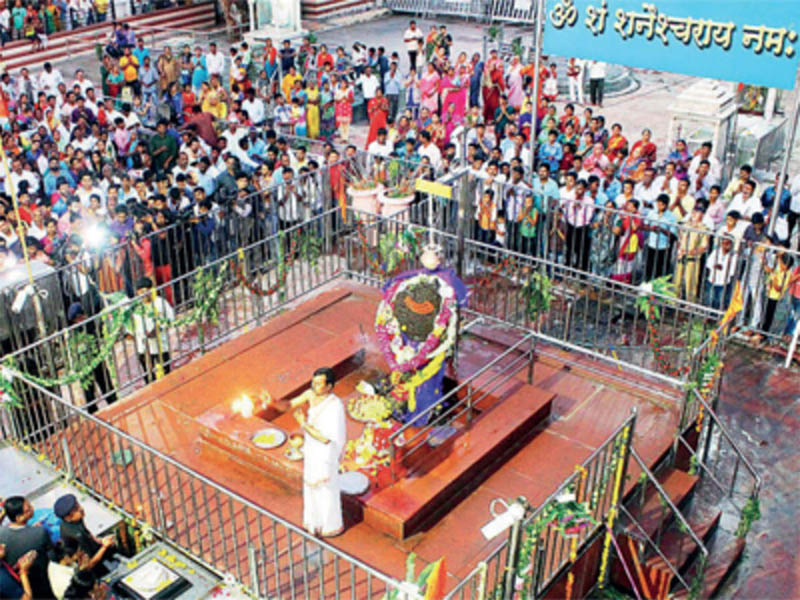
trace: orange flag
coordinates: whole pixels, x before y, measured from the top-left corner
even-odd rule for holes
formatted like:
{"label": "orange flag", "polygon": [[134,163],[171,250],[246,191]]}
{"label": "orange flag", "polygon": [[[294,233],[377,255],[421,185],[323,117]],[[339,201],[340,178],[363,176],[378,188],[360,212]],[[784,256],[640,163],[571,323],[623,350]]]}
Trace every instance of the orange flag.
{"label": "orange flag", "polygon": [[743,292],[739,281],[736,281],[735,288],[730,303],[721,320],[720,325],[723,326],[731,322],[734,318],[743,308]]}
{"label": "orange flag", "polygon": [[427,580],[426,584],[424,600],[442,600],[445,595],[446,574],[445,561],[444,556],[436,563]]}

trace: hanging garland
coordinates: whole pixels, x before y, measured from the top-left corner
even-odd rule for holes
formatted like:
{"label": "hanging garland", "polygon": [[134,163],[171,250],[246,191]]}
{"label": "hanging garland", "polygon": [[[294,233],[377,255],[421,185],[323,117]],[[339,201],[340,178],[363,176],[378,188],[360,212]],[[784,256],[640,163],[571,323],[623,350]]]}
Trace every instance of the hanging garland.
{"label": "hanging garland", "polygon": [[242,264],[244,260],[244,253],[243,249],[239,249],[239,261],[230,260],[230,263],[239,282],[249,291],[253,294],[260,297],[267,297],[272,295],[285,286],[288,274],[293,265],[295,257],[295,252],[297,248],[297,241],[293,236],[290,242],[289,256],[285,263],[283,259],[284,234],[282,232],[279,236],[277,264],[278,262],[278,278],[275,284],[265,290],[255,281],[248,280],[244,274],[242,268]]}
{"label": "hanging garland", "polygon": [[558,531],[562,537],[573,540],[576,545],[578,534],[586,527],[597,524],[590,511],[588,503],[579,501],[571,485],[566,491],[544,507],[534,521],[528,524],[525,529],[525,538],[521,546],[515,572],[517,578],[515,584],[517,590],[529,589],[532,582],[536,550],[539,539],[547,528],[551,527]]}
{"label": "hanging garland", "polygon": [[169,321],[159,314],[159,320],[165,324],[175,327],[180,327],[190,324],[200,324],[211,323],[215,325],[219,323],[220,311],[219,307],[220,295],[225,288],[228,264],[222,263],[215,274],[212,270],[205,270],[202,266],[197,272],[193,281],[193,296],[195,300],[195,304],[189,313],[178,320]]}
{"label": "hanging garland", "polygon": [[660,309],[656,302],[654,294],[676,298],[675,286],[670,282],[672,275],[667,275],[639,285],[640,294],[636,301],[637,307],[645,316],[648,332],[648,340],[659,368],[664,372],[674,377],[681,377],[688,372],[688,366],[673,367],[664,352],[659,339],[656,323],[660,316]]}
{"label": "hanging garland", "polygon": [[552,290],[553,285],[551,279],[546,275],[540,272],[536,271],[531,276],[525,284],[523,288],[523,294],[526,300],[526,310],[528,317],[532,322],[536,322],[539,316],[548,313],[554,297]]}
{"label": "hanging garland", "polygon": [[200,299],[188,314],[176,321],[170,321],[162,315],[156,315],[153,307],[142,302],[136,302],[128,306],[116,309],[111,312],[111,323],[104,326],[102,342],[83,331],[72,334],[70,342],[74,351],[86,344],[86,349],[75,353],[79,366],[63,376],[55,378],[48,378],[35,375],[19,370],[10,356],[3,363],[3,374],[0,378],[0,388],[4,402],[21,405],[12,384],[14,376],[25,379],[46,388],[57,388],[79,382],[84,387],[93,381],[94,370],[112,356],[114,347],[124,329],[131,327],[133,314],[139,313],[144,317],[149,317],[161,324],[174,327],[179,327],[193,323],[218,323],[220,294],[225,285],[226,265],[222,263],[216,275],[201,268],[196,275],[193,282],[194,297]]}
{"label": "hanging garland", "polygon": [[112,323],[104,337],[103,341],[97,349],[97,353],[80,368],[58,378],[46,378],[31,374],[17,369],[12,357],[7,358],[3,364],[2,389],[4,397],[8,395],[11,402],[20,402],[7,376],[16,377],[30,381],[46,388],[55,388],[70,385],[76,382],[82,382],[88,378],[92,378],[95,368],[110,356],[120,334],[129,322],[135,307],[131,306],[113,312]]}
{"label": "hanging garland", "polygon": [[[606,569],[608,564],[610,550],[613,534],[614,522],[617,514],[620,490],[622,487],[622,483],[624,468],[624,452],[617,452],[617,458],[615,462],[616,477],[612,494],[611,504],[608,512],[606,526],[606,534],[601,555],[601,560],[598,581],[598,588],[602,590],[605,586]],[[630,434],[630,425],[627,425],[623,430],[622,434],[619,439],[624,449]]]}

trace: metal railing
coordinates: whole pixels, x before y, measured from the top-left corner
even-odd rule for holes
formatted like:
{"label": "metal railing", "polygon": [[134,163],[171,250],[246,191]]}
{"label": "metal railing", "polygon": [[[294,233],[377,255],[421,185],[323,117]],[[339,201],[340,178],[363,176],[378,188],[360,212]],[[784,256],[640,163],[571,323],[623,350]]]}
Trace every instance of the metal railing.
{"label": "metal railing", "polygon": [[[592,520],[576,534],[576,552],[578,557],[605,526],[610,511],[618,506],[612,502],[613,497],[622,498],[621,490],[615,488],[619,484],[624,485],[635,426],[636,416],[634,412],[618,426],[607,439],[582,462],[573,474],[569,477],[544,502],[524,516],[514,545],[511,536],[496,547],[482,563],[476,567],[446,596],[447,600],[459,600],[489,598],[511,599],[515,584],[524,598],[540,598],[556,580],[563,575],[571,564],[571,542],[558,529],[557,524],[538,522],[547,514],[545,509],[566,493],[574,494],[577,502],[588,502]],[[533,549],[530,563],[524,573],[518,571],[517,558],[521,547],[525,543]],[[530,534],[536,535],[536,541],[526,539]]]}
{"label": "metal railing", "polygon": [[[147,525],[162,539],[189,553],[221,575],[230,574],[257,597],[290,599],[335,597],[356,600],[383,598],[388,592],[397,592],[399,599],[418,600],[419,596],[400,583],[345,552],[308,533],[272,512],[253,503],[111,425],[84,412],[32,381],[26,381],[47,413],[59,416],[46,440],[28,447],[31,453],[50,462],[73,479],[88,487],[95,497]],[[3,433],[19,441],[19,433],[12,430]]]}
{"label": "metal railing", "polygon": [[[697,417],[692,427],[696,433],[700,434],[695,442],[697,447],[687,440],[686,432],[678,436],[679,448],[690,453],[690,468],[699,475],[712,483],[717,493],[727,497],[740,516],[747,501],[759,496],[762,482],[762,478],[736,442],[713,408],[698,390],[694,389],[690,392],[691,398],[688,402],[698,405]],[[740,477],[743,470],[746,477]]]}
{"label": "metal railing", "polygon": [[443,1],[431,0],[385,0],[385,6],[394,12],[409,13],[422,17],[445,16],[473,18],[480,21],[507,21],[513,23],[533,23],[535,18],[535,6],[533,1],[527,2],[528,6],[523,8],[517,0],[468,0],[464,1],[452,0]]}
{"label": "metal railing", "polygon": [[[623,549],[621,560],[632,560],[637,570],[652,557],[667,567],[671,580],[677,581],[687,593],[691,588],[691,582],[687,581],[681,572],[681,568],[687,558],[696,554],[702,556],[701,560],[707,559],[708,551],[703,541],[696,533],[646,464],[646,463],[633,448],[630,452],[641,471],[637,489],[627,504],[621,505],[621,510],[626,519],[621,525],[628,535],[639,542]],[[673,558],[667,557],[662,550],[662,541],[669,530],[674,535],[689,540],[678,542],[678,555]],[[646,504],[653,497],[657,498],[658,508]],[[669,590],[672,581],[665,584],[658,582]],[[647,598],[651,592],[642,590]],[[639,586],[644,585],[640,579]]]}
{"label": "metal railing", "polygon": [[[180,288],[192,290],[200,273],[210,274],[219,279],[216,321],[208,314],[203,322],[181,320],[205,300],[189,294],[174,302],[176,318],[173,322],[162,316],[158,321],[159,352],[141,352],[120,334],[134,332],[131,326],[119,332],[107,359],[86,376],[84,385],[65,385],[61,391],[73,406],[82,406],[93,412],[101,400],[112,402],[153,379],[158,365],[166,371],[179,367],[242,332],[252,324],[260,324],[289,303],[315,291],[338,278],[344,265],[338,252],[345,247],[341,233],[333,233],[323,226],[335,215],[335,209],[258,242],[242,247],[159,286],[158,293],[166,299]],[[21,370],[35,377],[57,379],[62,373],[77,370],[85,366],[112,326],[115,315],[122,313],[145,314],[142,296],[136,296],[105,308],[99,313],[23,348],[6,357]],[[47,435],[51,421],[39,413],[34,402],[30,411],[11,411],[26,435],[35,440]],[[304,254],[299,245],[307,234],[315,236],[320,229],[324,232],[317,254]],[[25,398],[26,386],[20,386],[20,394]]]}

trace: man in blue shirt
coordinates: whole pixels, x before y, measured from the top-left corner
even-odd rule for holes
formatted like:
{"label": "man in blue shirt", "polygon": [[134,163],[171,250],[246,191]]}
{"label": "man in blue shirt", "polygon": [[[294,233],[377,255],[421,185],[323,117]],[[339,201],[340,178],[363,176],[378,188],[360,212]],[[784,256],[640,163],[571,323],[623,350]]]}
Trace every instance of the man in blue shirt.
{"label": "man in blue shirt", "polygon": [[[768,187],[761,195],[761,204],[763,209],[762,213],[767,220],[771,217],[780,176],[779,172],[776,176],[774,184]],[[778,217],[787,217],[789,213],[792,197],[786,181],[784,179],[784,186],[782,190],[781,199],[778,208]]]}
{"label": "man in blue shirt", "polygon": [[136,42],[136,46],[131,53],[139,60],[139,65],[144,65],[144,58],[150,58],[150,50],[144,47],[144,42],[143,38],[138,38]]}
{"label": "man in blue shirt", "polygon": [[556,141],[558,133],[554,130],[551,130],[548,135],[548,141],[539,147],[538,157],[541,162],[548,164],[551,173],[557,173],[559,168],[560,162],[563,157],[563,152],[560,144]]}
{"label": "man in blue shirt", "polygon": [[398,107],[399,94],[403,93],[404,87],[403,79],[398,70],[396,62],[392,62],[388,71],[383,76],[383,86],[385,95],[389,102],[389,112],[388,119],[392,120],[396,119]]}
{"label": "man in blue shirt", "polygon": [[667,194],[660,194],[656,200],[656,207],[647,214],[645,228],[649,231],[646,243],[646,253],[645,280],[650,281],[668,274],[671,270],[671,263],[670,258],[673,238],[677,231],[677,219],[673,212],[668,210],[670,199]]}

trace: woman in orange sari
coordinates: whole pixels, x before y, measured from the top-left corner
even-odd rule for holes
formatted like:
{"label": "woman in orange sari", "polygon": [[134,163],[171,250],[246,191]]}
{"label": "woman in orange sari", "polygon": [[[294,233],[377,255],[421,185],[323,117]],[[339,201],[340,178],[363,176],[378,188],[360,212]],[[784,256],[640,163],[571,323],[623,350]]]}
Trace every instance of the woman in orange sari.
{"label": "woman in orange sari", "polygon": [[606,154],[611,161],[616,161],[621,155],[622,151],[627,149],[628,145],[628,141],[622,134],[622,126],[618,123],[612,124],[612,134],[608,139]]}
{"label": "woman in orange sari", "polygon": [[368,148],[371,142],[377,139],[377,133],[379,129],[385,129],[387,126],[387,121],[389,113],[389,102],[384,96],[380,88],[377,88],[375,97],[368,102],[367,109],[370,126],[369,132],[365,148]]}

